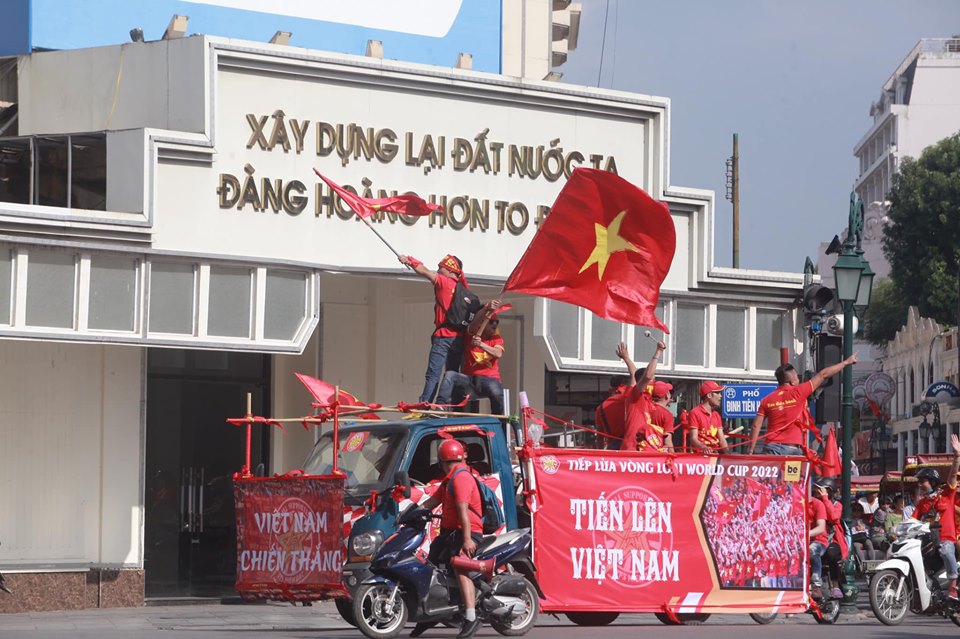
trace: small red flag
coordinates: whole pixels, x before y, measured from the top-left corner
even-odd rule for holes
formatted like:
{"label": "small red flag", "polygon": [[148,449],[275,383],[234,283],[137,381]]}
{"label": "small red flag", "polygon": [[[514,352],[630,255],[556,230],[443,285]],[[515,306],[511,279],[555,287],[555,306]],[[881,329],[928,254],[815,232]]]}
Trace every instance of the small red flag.
{"label": "small red flag", "polygon": [[[337,390],[335,386],[316,378],[300,373],[295,373],[296,377],[300,380],[321,407],[329,407],[333,405],[335,396],[337,396]],[[347,406],[367,406],[378,408],[380,406],[369,405],[362,402],[355,396],[341,388],[339,391],[339,404]],[[376,413],[367,413],[358,416],[367,419],[380,419]]]}
{"label": "small red flag", "polygon": [[820,473],[821,477],[834,477],[841,474],[842,470],[842,466],[833,427],[831,426],[824,444]]}
{"label": "small red flag", "polygon": [[367,218],[379,211],[391,212],[415,216],[426,216],[432,212],[444,210],[439,204],[432,204],[415,195],[401,195],[385,198],[363,198],[345,189],[332,181],[315,169],[315,173],[335,192],[339,195],[360,218]]}
{"label": "small red flag", "polygon": [[506,283],[504,290],[523,292],[581,306],[606,319],[669,330],[655,315],[660,288],[673,260],[676,244],[675,228],[667,205],[655,200],[642,190],[616,175],[602,170],[577,168],[565,185],[544,221]]}

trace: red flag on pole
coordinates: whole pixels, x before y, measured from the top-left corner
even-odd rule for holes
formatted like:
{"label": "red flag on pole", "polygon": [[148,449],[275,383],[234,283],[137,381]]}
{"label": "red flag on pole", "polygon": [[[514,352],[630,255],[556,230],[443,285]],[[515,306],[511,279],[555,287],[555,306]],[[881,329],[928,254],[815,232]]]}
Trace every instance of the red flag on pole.
{"label": "red flag on pole", "polygon": [[615,174],[595,169],[577,168],[565,185],[544,221],[506,283],[504,290],[523,292],[581,306],[606,319],[668,330],[655,314],[661,285],[669,270],[675,252],[676,236],[668,206],[655,200],[643,191]]}
{"label": "red flag on pole", "polygon": [[842,466],[833,427],[831,426],[824,444],[820,473],[821,477],[834,477],[840,475],[842,471]]}
{"label": "red flag on pole", "polygon": [[[336,387],[322,380],[300,373],[295,373],[296,377],[300,380],[321,407],[327,408],[333,405],[337,390]],[[341,388],[339,391],[339,404],[347,406],[369,406],[375,408],[379,408],[379,406],[366,404],[360,401],[357,397]],[[358,416],[367,419],[381,419],[376,413],[366,413]]]}
{"label": "red flag on pole", "polygon": [[391,212],[414,216],[426,216],[432,212],[444,210],[439,204],[432,204],[415,195],[410,194],[384,198],[363,198],[345,189],[332,181],[314,168],[314,171],[333,191],[337,193],[360,218],[367,218],[379,211]]}

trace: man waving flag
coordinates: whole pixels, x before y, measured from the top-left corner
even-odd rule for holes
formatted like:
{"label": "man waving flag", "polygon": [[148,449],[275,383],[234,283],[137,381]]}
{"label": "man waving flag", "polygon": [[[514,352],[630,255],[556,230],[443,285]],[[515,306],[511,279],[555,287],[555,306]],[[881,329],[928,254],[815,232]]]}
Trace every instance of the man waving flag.
{"label": "man waving flag", "polygon": [[504,290],[528,293],[581,306],[606,319],[669,330],[655,315],[660,287],[670,268],[676,248],[675,228],[667,206],[615,174],[595,169],[577,168],[568,180],[534,238],[504,286]]}

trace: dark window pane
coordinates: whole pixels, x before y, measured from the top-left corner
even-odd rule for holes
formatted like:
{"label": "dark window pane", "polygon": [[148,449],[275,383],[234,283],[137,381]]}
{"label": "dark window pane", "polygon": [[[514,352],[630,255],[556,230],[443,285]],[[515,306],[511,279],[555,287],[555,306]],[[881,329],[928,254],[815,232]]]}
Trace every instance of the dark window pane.
{"label": "dark window pane", "polygon": [[104,135],[97,136],[71,136],[72,147],[71,174],[71,208],[95,210],[106,210],[106,139]]}
{"label": "dark window pane", "polygon": [[0,141],[0,201],[23,204],[30,204],[30,175],[31,167],[30,140],[17,139]]}
{"label": "dark window pane", "polygon": [[36,138],[35,147],[37,160],[36,167],[36,190],[35,203],[42,205],[64,207],[68,207],[68,150],[66,138]]}

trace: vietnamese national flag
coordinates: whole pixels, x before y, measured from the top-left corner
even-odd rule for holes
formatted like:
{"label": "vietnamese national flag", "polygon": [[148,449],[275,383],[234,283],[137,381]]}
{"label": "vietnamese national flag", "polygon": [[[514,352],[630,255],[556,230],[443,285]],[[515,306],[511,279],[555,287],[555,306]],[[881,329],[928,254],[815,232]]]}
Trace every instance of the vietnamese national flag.
{"label": "vietnamese national flag", "polygon": [[315,169],[315,173],[334,191],[339,195],[360,218],[367,218],[379,211],[391,212],[413,216],[425,216],[437,211],[443,211],[442,207],[437,204],[432,204],[415,195],[401,195],[385,198],[363,198],[345,189],[332,181]]}
{"label": "vietnamese national flag", "polygon": [[655,315],[661,285],[671,266],[676,246],[675,228],[668,207],[613,173],[580,167],[573,172],[503,289],[522,292],[581,306],[606,319],[669,330]]}

